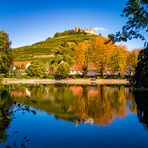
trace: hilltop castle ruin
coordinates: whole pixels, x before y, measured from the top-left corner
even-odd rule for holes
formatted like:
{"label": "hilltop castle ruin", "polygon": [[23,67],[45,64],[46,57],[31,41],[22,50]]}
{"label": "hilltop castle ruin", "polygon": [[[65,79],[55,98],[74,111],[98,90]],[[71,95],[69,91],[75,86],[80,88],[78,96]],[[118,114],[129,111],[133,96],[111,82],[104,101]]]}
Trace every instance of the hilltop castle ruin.
{"label": "hilltop castle ruin", "polygon": [[81,28],[77,26],[75,29],[76,32],[83,32],[88,34],[92,34],[96,35],[97,33],[96,29],[92,28],[86,29],[81,29]]}

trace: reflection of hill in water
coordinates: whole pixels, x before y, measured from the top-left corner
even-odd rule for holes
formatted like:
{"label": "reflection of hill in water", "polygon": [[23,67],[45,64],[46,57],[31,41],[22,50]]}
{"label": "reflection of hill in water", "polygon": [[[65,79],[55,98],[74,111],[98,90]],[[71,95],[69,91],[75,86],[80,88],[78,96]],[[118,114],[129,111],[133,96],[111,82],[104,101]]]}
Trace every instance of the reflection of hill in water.
{"label": "reflection of hill in water", "polygon": [[53,86],[52,85],[46,86],[41,85],[39,86],[31,86],[26,89],[25,87],[16,87],[12,89],[11,90],[11,96],[13,96],[15,100],[19,102],[23,102],[26,96],[29,94],[31,98],[32,99],[37,101],[37,104],[33,106],[56,116],[57,118],[61,118],[70,121],[75,121],[78,125],[80,122],[91,123],[95,123],[99,125],[107,125],[111,123],[114,119],[115,117],[122,118],[129,112],[136,112],[136,106],[133,97],[132,93],[131,93],[129,88],[119,87],[99,86],[101,87],[89,86],[59,86],[61,85]]}

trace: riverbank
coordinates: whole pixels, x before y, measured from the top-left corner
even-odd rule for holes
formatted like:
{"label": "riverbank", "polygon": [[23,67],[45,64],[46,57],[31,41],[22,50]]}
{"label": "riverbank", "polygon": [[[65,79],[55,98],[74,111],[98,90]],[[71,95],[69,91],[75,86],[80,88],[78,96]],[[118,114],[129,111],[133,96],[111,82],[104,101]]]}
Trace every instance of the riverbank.
{"label": "riverbank", "polygon": [[6,85],[9,84],[80,84],[78,85],[82,84],[86,84],[88,85],[95,84],[121,84],[128,85],[129,83],[130,82],[126,79],[87,79],[89,78],[85,79],[18,79],[8,78],[4,78],[2,82],[2,84]]}

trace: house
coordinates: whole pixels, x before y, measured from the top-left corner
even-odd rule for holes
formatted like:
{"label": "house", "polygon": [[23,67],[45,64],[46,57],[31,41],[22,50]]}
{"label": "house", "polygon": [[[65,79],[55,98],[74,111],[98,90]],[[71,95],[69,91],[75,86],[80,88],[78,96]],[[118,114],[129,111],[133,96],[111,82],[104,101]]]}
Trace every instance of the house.
{"label": "house", "polygon": [[[87,74],[85,75],[90,76],[94,76],[98,75],[98,71],[95,64],[91,63],[88,65]],[[73,65],[70,69],[70,75],[82,75],[82,71],[80,66],[78,65]]]}
{"label": "house", "polygon": [[17,68],[23,69],[23,68],[27,70],[28,68],[31,64],[30,62],[13,62],[13,70],[15,70]]}
{"label": "house", "polygon": [[82,72],[80,70],[80,66],[78,65],[72,65],[74,66],[70,67],[70,75],[82,75]]}
{"label": "house", "polygon": [[97,67],[95,64],[91,63],[88,65],[87,74],[87,76],[94,76],[98,75],[98,71],[96,67]]}

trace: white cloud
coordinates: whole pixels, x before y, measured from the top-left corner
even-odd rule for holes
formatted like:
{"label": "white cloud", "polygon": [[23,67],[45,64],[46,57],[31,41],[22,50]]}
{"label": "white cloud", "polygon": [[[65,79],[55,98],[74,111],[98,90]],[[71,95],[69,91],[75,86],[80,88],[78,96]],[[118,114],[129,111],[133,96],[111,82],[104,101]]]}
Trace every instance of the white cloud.
{"label": "white cloud", "polygon": [[97,31],[101,31],[106,32],[108,30],[106,28],[102,27],[95,27],[94,29]]}

